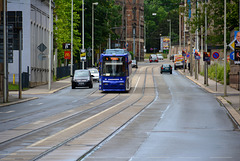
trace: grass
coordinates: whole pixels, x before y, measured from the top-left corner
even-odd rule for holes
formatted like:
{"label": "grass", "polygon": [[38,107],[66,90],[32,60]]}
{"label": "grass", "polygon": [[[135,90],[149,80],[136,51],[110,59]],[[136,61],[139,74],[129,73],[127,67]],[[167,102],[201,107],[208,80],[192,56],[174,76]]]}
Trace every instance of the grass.
{"label": "grass", "polygon": [[16,84],[9,83],[8,86],[9,91],[14,91],[19,90],[19,86]]}
{"label": "grass", "polygon": [[[18,91],[19,89],[19,85],[18,84],[8,83],[8,90],[11,91]],[[27,90],[29,88],[23,88],[23,90]]]}
{"label": "grass", "polygon": [[[208,68],[208,77],[213,80],[215,80],[216,78],[216,67],[217,65],[217,82],[220,82],[218,83],[224,84],[224,66],[219,64],[215,64],[217,63],[210,65]],[[227,71],[227,85],[229,85],[229,80],[230,66],[228,62],[226,67]],[[200,73],[203,77],[204,73],[204,72],[200,72]]]}

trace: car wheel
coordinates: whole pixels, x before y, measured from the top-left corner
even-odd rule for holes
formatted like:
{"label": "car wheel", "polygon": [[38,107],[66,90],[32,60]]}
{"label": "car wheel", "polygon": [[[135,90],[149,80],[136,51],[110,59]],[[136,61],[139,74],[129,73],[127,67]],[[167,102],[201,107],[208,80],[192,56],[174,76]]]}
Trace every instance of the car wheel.
{"label": "car wheel", "polygon": [[88,86],[90,87],[88,88],[93,88],[93,84],[92,84]]}
{"label": "car wheel", "polygon": [[172,72],[169,73],[172,74]]}
{"label": "car wheel", "polygon": [[161,74],[163,73],[161,72],[160,72]]}
{"label": "car wheel", "polygon": [[76,86],[72,85],[72,89],[75,89],[75,87]]}

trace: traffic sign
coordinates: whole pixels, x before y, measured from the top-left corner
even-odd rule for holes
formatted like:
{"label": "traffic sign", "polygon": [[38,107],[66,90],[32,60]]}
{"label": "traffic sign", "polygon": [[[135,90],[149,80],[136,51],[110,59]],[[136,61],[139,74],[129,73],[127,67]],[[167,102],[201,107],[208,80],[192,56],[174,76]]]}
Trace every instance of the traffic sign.
{"label": "traffic sign", "polygon": [[228,45],[233,51],[235,48],[235,42],[236,38]]}
{"label": "traffic sign", "polygon": [[40,52],[43,52],[48,48],[42,43],[36,48],[39,49]]}
{"label": "traffic sign", "polygon": [[63,49],[71,49],[71,43],[63,43],[62,45]]}
{"label": "traffic sign", "polygon": [[188,59],[190,56],[189,52],[186,56]]}
{"label": "traffic sign", "polygon": [[217,52],[214,52],[212,55],[213,59],[218,59],[220,56],[221,55]]}
{"label": "traffic sign", "polygon": [[234,53],[235,55],[234,51],[230,53],[230,59],[233,60],[234,60]]}

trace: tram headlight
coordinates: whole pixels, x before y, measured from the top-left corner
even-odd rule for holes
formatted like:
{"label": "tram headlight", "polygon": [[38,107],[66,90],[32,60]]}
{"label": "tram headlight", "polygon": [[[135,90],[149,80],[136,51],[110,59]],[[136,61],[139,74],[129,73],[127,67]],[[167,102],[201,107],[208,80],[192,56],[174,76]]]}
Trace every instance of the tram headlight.
{"label": "tram headlight", "polygon": [[120,83],[120,85],[124,85],[124,83]]}
{"label": "tram headlight", "polygon": [[103,83],[103,85],[108,85],[108,83]]}

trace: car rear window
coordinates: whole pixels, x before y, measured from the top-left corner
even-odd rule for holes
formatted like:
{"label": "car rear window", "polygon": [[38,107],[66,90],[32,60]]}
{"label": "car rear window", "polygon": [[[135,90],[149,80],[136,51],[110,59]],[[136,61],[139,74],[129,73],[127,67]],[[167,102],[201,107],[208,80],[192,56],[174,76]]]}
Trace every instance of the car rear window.
{"label": "car rear window", "polygon": [[79,77],[85,77],[89,76],[89,72],[87,71],[75,71],[75,72],[74,76]]}
{"label": "car rear window", "polygon": [[164,67],[169,67],[171,65],[167,64],[163,64]]}

